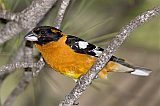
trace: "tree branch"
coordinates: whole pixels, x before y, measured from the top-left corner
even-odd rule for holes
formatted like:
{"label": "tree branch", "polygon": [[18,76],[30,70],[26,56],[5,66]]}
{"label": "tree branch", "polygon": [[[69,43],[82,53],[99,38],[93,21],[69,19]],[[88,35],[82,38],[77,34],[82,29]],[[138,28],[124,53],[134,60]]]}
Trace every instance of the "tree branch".
{"label": "tree branch", "polygon": [[25,41],[24,54],[24,62],[31,63],[33,63],[33,44],[29,41]]}
{"label": "tree branch", "polygon": [[17,62],[12,64],[7,64],[0,67],[0,76],[4,76],[2,75],[8,73],[13,72],[13,70],[20,68],[27,68],[28,67],[33,68],[37,68],[41,67],[42,63],[40,62],[35,63],[21,62]]}
{"label": "tree branch", "polygon": [[21,26],[19,26],[19,24],[15,22],[11,21],[12,22],[9,22],[5,25],[7,26],[5,26],[1,29],[0,30],[0,44],[2,44],[13,37],[14,36],[16,35],[23,30]]}
{"label": "tree branch", "polygon": [[19,19],[19,15],[15,13],[9,12],[5,10],[0,10],[0,18],[12,21],[16,21],[16,23]]}
{"label": "tree branch", "polygon": [[96,61],[85,75],[82,75],[78,80],[76,85],[73,89],[65,98],[59,105],[60,106],[69,106],[73,105],[76,101],[91,83],[92,81],[99,72],[105,65],[109,60],[118,47],[123,43],[127,36],[136,28],[155,16],[160,14],[160,8],[159,6],[145,12],[138,16],[134,19],[127,25],[122,28],[108,45],[104,52],[98,57]]}
{"label": "tree branch", "polygon": [[62,21],[64,17],[65,12],[70,2],[70,0],[62,0],[61,6],[60,7],[58,11],[57,17],[56,17],[54,26],[59,29],[61,26]]}
{"label": "tree branch", "polygon": [[28,29],[30,29],[34,28],[49,10],[50,8],[51,10],[51,8],[57,0],[34,0],[31,5],[20,13],[20,19],[19,21],[23,28]]}

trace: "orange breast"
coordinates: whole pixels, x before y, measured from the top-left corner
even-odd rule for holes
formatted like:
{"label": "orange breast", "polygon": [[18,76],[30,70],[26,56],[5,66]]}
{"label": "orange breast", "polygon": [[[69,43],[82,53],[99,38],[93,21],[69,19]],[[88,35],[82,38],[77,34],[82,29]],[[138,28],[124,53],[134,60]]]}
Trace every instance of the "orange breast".
{"label": "orange breast", "polygon": [[[65,43],[66,39],[66,35],[65,37],[61,37],[57,42],[51,42],[41,46],[36,44],[37,49],[38,48],[42,55],[45,60],[52,68],[61,73],[69,76],[74,78],[78,78],[81,75],[86,73],[87,71],[92,65],[96,59],[96,57],[84,54],[77,53],[68,46]],[[114,66],[115,68],[115,66],[114,62],[109,62],[105,67],[99,74],[100,77],[106,77],[107,71],[111,71]]]}

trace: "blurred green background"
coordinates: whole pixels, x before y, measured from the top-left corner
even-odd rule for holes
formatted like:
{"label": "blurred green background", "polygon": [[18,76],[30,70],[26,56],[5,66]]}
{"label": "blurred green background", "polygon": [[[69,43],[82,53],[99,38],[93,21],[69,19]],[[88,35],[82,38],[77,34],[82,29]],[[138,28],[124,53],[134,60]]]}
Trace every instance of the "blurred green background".
{"label": "blurred green background", "polygon": [[[94,80],[92,84],[84,93],[79,100],[79,106],[160,106],[160,39],[160,18],[159,16],[139,27],[138,27],[117,51],[115,55],[125,59],[132,64],[149,68],[154,72],[148,77],[140,77],[122,73],[110,73],[107,79],[98,79]],[[66,33],[78,36],[81,38],[104,48],[108,41],[114,37],[115,33],[119,31],[120,28],[126,24],[132,19],[139,14],[160,4],[160,0],[72,0],[66,12],[62,25],[61,30]],[[16,100],[12,106],[57,106],[58,104],[70,90],[74,87],[75,83],[72,79],[62,75],[56,72],[51,70],[47,65],[43,70],[38,77],[34,78],[32,82],[25,90],[22,94],[18,96]],[[24,33],[22,32],[17,36],[8,41],[2,45],[0,45],[0,65],[2,65],[10,62],[10,59],[15,56],[16,51],[23,40]],[[14,88],[21,78],[23,69],[17,70],[7,77],[1,85],[0,92],[1,102],[2,104],[7,97]],[[0,0],[0,9],[5,9],[14,12],[18,12],[24,9],[29,6],[32,0]],[[53,25],[60,2],[60,0],[44,18],[38,25]],[[0,24],[2,28],[8,21],[0,19]],[[34,52],[36,55],[36,48]]]}

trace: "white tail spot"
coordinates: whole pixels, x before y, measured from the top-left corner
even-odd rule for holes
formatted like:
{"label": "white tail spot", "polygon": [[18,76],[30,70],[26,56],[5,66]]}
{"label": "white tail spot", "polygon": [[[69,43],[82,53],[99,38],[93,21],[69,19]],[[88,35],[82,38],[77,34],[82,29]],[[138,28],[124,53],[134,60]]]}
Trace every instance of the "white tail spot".
{"label": "white tail spot", "polygon": [[150,70],[140,69],[136,69],[132,72],[130,73],[134,75],[145,76],[149,76],[151,72]]}

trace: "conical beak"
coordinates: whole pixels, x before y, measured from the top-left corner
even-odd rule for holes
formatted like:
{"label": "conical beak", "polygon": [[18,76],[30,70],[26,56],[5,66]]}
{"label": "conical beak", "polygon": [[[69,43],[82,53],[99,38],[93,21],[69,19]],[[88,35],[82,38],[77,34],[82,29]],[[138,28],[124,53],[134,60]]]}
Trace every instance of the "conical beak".
{"label": "conical beak", "polygon": [[28,33],[25,37],[26,40],[31,41],[38,41],[38,38],[36,34],[35,35],[32,31]]}

